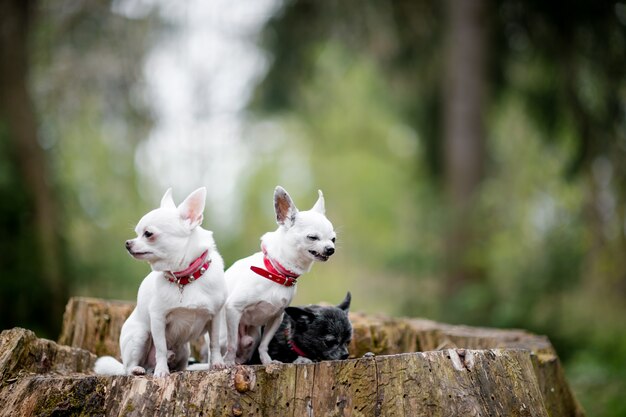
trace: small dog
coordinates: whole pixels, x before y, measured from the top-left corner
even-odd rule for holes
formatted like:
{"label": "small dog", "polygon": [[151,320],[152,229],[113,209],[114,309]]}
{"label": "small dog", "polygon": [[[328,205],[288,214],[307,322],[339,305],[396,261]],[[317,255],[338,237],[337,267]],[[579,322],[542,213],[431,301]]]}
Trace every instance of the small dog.
{"label": "small dog", "polygon": [[[227,328],[227,342],[225,358],[226,365],[241,364],[249,361],[259,341],[258,350],[261,363],[268,364],[273,361],[268,353],[268,345],[281,323],[284,310],[290,303],[295,293],[297,277],[309,271],[315,261],[326,262],[335,251],[336,234],[332,225],[325,215],[325,204],[322,192],[318,190],[319,198],[311,210],[299,212],[289,195],[282,187],[277,186],[274,193],[274,204],[278,230],[263,235],[261,239],[261,251],[236,262],[226,271],[225,276],[228,289],[228,297],[224,308]],[[262,337],[260,330],[264,325],[264,331]]]}
{"label": "small dog", "polygon": [[[351,295],[349,291],[344,299],[338,306],[327,306],[313,305],[301,307],[287,307],[281,324],[269,345],[268,352],[273,359],[286,363],[309,363],[327,360],[340,360],[347,359],[349,355],[348,349],[352,336],[352,326],[348,316],[351,299]],[[258,355],[254,355],[249,364],[256,364],[260,363]]]}
{"label": "small dog", "polygon": [[111,357],[99,358],[95,366],[96,373],[118,375],[123,374],[142,375],[153,370],[155,377],[167,376],[170,372],[186,369],[189,356],[189,342],[205,334],[209,347],[209,361],[213,367],[224,367],[219,341],[221,311],[227,297],[223,260],[216,248],[211,232],[201,228],[207,190],[203,187],[193,192],[177,208],[171,197],[171,189],[167,190],[161,201],[161,206],[142,217],[135,229],[138,236],[125,242],[126,248],[135,259],[146,260],[153,270],[142,282],[139,289],[136,307],[122,327],[120,338],[121,363]]}

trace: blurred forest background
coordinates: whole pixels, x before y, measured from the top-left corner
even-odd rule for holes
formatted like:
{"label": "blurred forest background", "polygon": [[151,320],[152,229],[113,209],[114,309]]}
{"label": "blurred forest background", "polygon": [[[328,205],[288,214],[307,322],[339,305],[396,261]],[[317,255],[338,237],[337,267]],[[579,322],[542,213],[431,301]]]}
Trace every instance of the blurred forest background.
{"label": "blurred forest background", "polygon": [[339,302],[348,289],[353,292],[353,310],[420,317],[472,325],[522,328],[549,336],[565,364],[569,380],[590,416],[626,416],[626,155],[626,1],[452,0],[317,1],[313,0],[186,0],[1,0],[0,7],[0,320],[2,329],[22,325],[54,340],[68,296],[81,295],[132,300],[149,267],[127,256],[122,243],[133,235],[134,222],[156,205],[165,189],[172,185],[177,202],[198,186],[209,187],[204,226],[212,230],[227,264],[258,249],[258,236],[275,227],[271,194],[276,183],[285,186],[302,210],[314,204],[317,188],[324,190],[328,215],[338,231],[338,252],[327,264],[319,264],[301,281],[295,303]]}

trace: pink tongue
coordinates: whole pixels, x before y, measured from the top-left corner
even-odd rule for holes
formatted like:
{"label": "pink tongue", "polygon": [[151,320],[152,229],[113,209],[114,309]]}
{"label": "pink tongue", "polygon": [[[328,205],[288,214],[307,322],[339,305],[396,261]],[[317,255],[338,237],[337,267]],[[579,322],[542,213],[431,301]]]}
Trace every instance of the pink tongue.
{"label": "pink tongue", "polygon": [[200,268],[200,267],[204,262],[205,259],[208,252],[208,250],[207,250],[199,257],[194,260],[185,270],[172,273],[176,276],[183,276],[188,275]]}

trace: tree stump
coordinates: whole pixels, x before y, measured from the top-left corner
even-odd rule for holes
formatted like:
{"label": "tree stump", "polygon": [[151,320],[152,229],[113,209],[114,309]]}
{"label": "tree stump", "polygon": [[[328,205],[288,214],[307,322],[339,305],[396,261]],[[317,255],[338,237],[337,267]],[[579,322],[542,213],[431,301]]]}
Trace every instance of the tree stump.
{"label": "tree stump", "polygon": [[[219,371],[177,372],[166,378],[95,376],[90,370],[96,357],[81,346],[100,354],[116,354],[120,327],[133,304],[78,298],[68,304],[61,341],[75,347],[64,346],[37,338],[30,331],[19,329],[4,331],[0,336],[0,398],[5,406],[0,409],[0,416],[19,415],[111,415],[316,416],[584,416],[570,391],[555,353],[547,338],[516,330],[500,330],[453,326],[417,319],[396,319],[353,314],[354,336],[351,352],[355,359],[300,365],[239,366]],[[361,357],[366,351],[377,354]]]}
{"label": "tree stump", "polygon": [[90,373],[96,360],[95,355],[85,350],[58,345],[54,342],[43,339],[38,339],[32,331],[16,328],[17,329],[6,330],[0,333],[0,379],[3,385],[16,379],[23,374],[46,374],[51,372],[60,374],[79,373]]}
{"label": "tree stump", "polygon": [[63,318],[63,323],[59,343],[65,345],[83,348],[99,356],[109,355],[119,357],[119,338],[122,326],[135,307],[135,303],[120,301],[112,301],[93,298],[76,297],[70,299],[67,303]]}

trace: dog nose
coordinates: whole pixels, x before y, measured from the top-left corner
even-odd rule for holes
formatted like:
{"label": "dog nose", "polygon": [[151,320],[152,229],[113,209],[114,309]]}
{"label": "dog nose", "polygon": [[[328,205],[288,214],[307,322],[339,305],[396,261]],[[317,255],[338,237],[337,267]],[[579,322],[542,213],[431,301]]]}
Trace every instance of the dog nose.
{"label": "dog nose", "polygon": [[132,246],[132,242],[131,240],[127,240],[125,243],[125,246],[127,250],[130,250]]}
{"label": "dog nose", "polygon": [[324,251],[324,255],[329,256],[335,253],[335,248],[331,246],[327,246]]}

